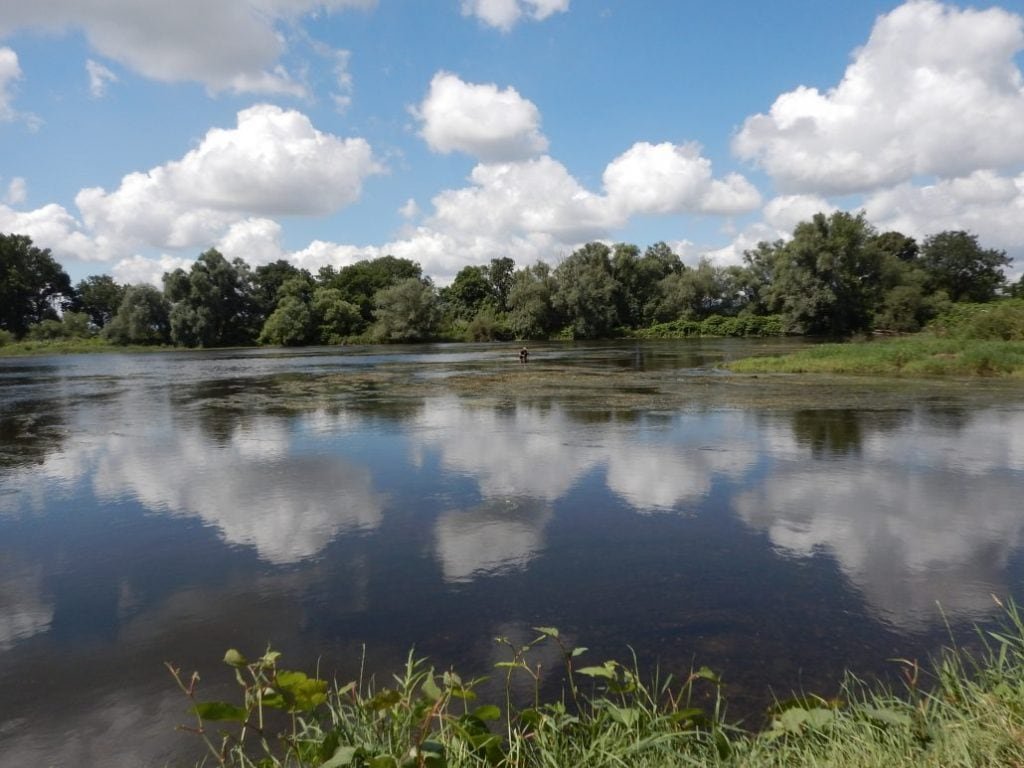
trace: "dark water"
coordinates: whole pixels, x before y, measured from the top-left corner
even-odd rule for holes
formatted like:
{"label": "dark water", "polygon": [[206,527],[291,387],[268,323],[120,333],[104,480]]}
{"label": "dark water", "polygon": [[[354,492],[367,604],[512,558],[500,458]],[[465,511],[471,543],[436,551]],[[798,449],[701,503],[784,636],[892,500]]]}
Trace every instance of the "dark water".
{"label": "dark water", "polygon": [[772,692],[833,690],[843,668],[884,676],[896,657],[927,657],[952,634],[969,639],[974,624],[999,617],[992,595],[1020,598],[1024,561],[1024,386],[986,382],[922,385],[742,379],[709,370],[717,361],[751,351],[743,342],[541,346],[521,368],[512,348],[493,346],[112,355],[0,360],[0,766],[161,766],[195,746],[173,726],[185,721],[185,703],[161,663],[201,669],[211,696],[229,679],[218,661],[228,646],[256,653],[272,643],[292,666],[352,677],[365,644],[368,669],[395,672],[410,648],[468,674],[483,674],[505,656],[492,638],[531,639],[533,625],[556,625],[595,662],[636,652],[642,663],[677,672],[702,663],[724,673],[735,714],[754,718]]}

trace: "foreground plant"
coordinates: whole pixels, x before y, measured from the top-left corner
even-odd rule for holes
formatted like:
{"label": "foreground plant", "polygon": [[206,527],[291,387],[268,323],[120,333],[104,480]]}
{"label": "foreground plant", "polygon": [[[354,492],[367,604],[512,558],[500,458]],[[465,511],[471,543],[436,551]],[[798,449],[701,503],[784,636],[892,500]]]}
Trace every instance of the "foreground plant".
{"label": "foreground plant", "polygon": [[[167,665],[190,701],[195,724],[181,728],[199,734],[216,764],[238,768],[444,768],[603,766],[650,768],[673,766],[880,766],[1001,766],[1024,767],[1024,622],[1015,606],[1009,605],[1002,630],[979,633],[982,649],[978,658],[960,648],[947,649],[928,671],[912,660],[900,660],[905,689],[898,693],[848,677],[835,698],[807,696],[776,704],[763,731],[751,732],[726,724],[720,679],[704,667],[680,679],[644,681],[635,665],[609,661],[579,668],[575,662],[586,650],[566,643],[556,628],[538,627],[535,639],[521,645],[499,637],[511,658],[496,665],[504,684],[504,708],[476,702],[481,678],[465,681],[453,671],[439,672],[411,654],[389,688],[360,680],[333,687],[321,679],[277,668],[279,655],[271,650],[253,662],[230,650],[224,660],[234,668],[242,703],[197,700],[198,675],[185,678],[177,668]],[[541,643],[556,644],[564,669],[565,694],[552,701],[541,701],[541,667],[532,661],[531,651]],[[515,679],[525,679],[532,685],[532,702],[518,707],[512,690]],[[710,701],[709,712],[693,703]]]}

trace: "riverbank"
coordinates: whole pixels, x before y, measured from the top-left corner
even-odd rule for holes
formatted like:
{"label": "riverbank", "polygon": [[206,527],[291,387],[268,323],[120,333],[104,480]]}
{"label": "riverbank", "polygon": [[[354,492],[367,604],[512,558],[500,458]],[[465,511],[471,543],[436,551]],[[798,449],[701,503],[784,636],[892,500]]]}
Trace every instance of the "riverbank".
{"label": "riverbank", "polygon": [[[681,677],[647,681],[634,665],[608,661],[593,666],[582,662],[587,649],[568,646],[553,628],[537,627],[535,639],[524,646],[503,641],[507,657],[490,673],[506,683],[503,701],[481,704],[475,689],[481,680],[438,671],[410,655],[407,666],[383,687],[362,680],[339,686],[279,668],[279,654],[270,653],[251,661],[230,650],[224,661],[238,673],[239,702],[202,702],[194,678],[170,667],[192,707],[195,718],[187,727],[205,740],[215,763],[235,767],[255,765],[336,768],[462,767],[621,766],[660,768],[679,765],[759,768],[771,766],[907,766],[1018,766],[1024,763],[1024,625],[1016,608],[1009,606],[1002,630],[979,634],[980,654],[950,647],[927,668],[909,660],[895,660],[903,672],[904,690],[895,692],[848,677],[838,696],[827,699],[808,694],[776,705],[764,730],[750,731],[730,722],[721,680],[705,667]],[[556,646],[563,663],[563,694],[555,700],[543,701],[533,654],[541,644]],[[516,681],[526,681],[534,691],[532,706],[518,707],[511,692]],[[270,737],[273,710],[288,710],[280,735]]]}
{"label": "riverbank", "polygon": [[816,373],[907,377],[976,376],[1024,378],[1024,341],[983,341],[971,339],[944,338],[922,335],[911,337],[816,345],[778,356],[751,357],[725,363],[723,368],[738,373]]}

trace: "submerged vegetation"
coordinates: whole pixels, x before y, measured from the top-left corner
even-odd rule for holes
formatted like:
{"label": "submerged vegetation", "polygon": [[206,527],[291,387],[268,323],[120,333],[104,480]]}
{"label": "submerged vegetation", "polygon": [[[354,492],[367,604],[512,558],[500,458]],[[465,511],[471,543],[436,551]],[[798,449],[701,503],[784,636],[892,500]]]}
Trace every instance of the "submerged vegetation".
{"label": "submerged vegetation", "polygon": [[[209,762],[233,768],[345,768],[411,768],[613,766],[747,766],[886,766],[1019,766],[1024,764],[1024,621],[1012,604],[1000,630],[979,632],[979,651],[948,647],[927,669],[910,660],[897,660],[903,676],[903,690],[895,691],[848,676],[836,697],[805,695],[772,706],[763,729],[749,730],[729,720],[722,680],[704,667],[677,678],[668,675],[645,678],[634,663],[582,664],[586,649],[566,645],[555,628],[537,627],[535,640],[521,646],[499,637],[509,657],[492,671],[505,690],[496,704],[479,701],[482,678],[465,679],[453,670],[439,671],[411,654],[404,669],[385,685],[364,678],[342,685],[279,667],[280,654],[271,651],[252,661],[233,649],[224,658],[235,671],[240,701],[201,701],[197,674],[188,676],[172,665],[167,666],[190,702],[191,723],[181,727],[204,741]],[[530,653],[540,643],[555,643],[563,663],[563,694],[545,698],[541,692],[541,670]],[[516,679],[526,679],[533,694],[524,704],[511,692]]]}

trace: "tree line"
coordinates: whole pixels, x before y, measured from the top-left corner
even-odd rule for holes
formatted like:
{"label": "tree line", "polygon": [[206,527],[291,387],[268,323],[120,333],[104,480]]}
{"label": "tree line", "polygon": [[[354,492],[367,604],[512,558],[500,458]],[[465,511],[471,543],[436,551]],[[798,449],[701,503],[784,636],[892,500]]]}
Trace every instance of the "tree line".
{"label": "tree line", "polygon": [[1008,285],[1004,270],[1011,263],[1004,251],[983,248],[974,233],[944,230],[919,242],[898,232],[877,232],[861,214],[840,211],[797,224],[789,241],[762,242],[744,254],[742,265],[718,267],[705,258],[691,268],[662,241],[641,250],[634,244],[587,243],[553,266],[543,261],[518,269],[510,257],[493,258],[487,265],[465,266],[448,286],[438,288],[415,261],[386,255],[340,268],[322,267],[315,275],[282,260],[253,268],[240,258],[229,260],[213,248],[201,254],[189,269],[164,273],[162,289],[148,284],[121,285],[108,275],[92,275],[75,285],[47,249],[36,247],[26,235],[0,234],[0,333],[17,340],[101,336],[116,344],[172,344],[189,347],[334,344],[356,342],[405,342],[443,339],[488,340],[612,337],[679,321],[712,321],[708,327],[840,337],[872,331],[914,332],[956,302],[989,302],[1002,296],[1024,295],[1024,279]]}

